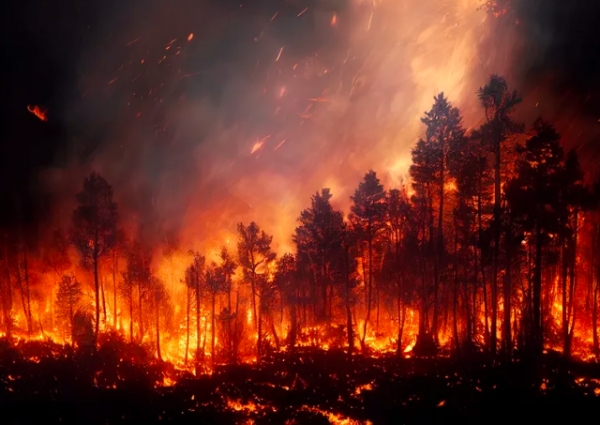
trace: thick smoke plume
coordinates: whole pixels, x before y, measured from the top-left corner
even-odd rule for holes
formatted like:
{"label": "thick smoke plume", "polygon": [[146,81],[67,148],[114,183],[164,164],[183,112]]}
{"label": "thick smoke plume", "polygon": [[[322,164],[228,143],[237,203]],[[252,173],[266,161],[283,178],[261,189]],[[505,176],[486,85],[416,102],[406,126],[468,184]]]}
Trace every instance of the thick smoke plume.
{"label": "thick smoke plume", "polygon": [[114,186],[124,221],[132,232],[148,243],[179,240],[183,247],[216,247],[233,237],[236,222],[255,220],[273,236],[280,252],[293,249],[290,237],[300,210],[308,204],[311,194],[324,187],[331,187],[337,207],[346,209],[353,189],[368,169],[374,168],[386,184],[397,184],[406,177],[411,148],[423,131],[419,119],[441,90],[464,112],[466,126],[475,126],[480,115],[474,94],[492,73],[508,74],[516,35],[511,20],[500,28],[483,3],[477,0],[368,0],[317,0],[309,1],[232,2],[152,1],[98,15],[100,29],[93,44],[79,59],[78,78],[72,85],[65,119],[75,137],[46,179],[61,200],[56,214],[68,217],[74,192],[78,190],[83,176],[93,170],[101,172]]}

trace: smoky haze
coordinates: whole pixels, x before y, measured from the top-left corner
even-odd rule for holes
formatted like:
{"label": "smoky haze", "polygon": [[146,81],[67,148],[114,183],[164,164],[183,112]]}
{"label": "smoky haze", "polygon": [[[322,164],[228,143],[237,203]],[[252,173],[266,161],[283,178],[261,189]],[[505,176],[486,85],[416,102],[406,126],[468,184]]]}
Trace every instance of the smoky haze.
{"label": "smoky haze", "polygon": [[[43,180],[56,198],[55,217],[69,218],[73,200],[84,176],[95,169],[113,184],[125,225],[147,243],[178,240],[186,248],[214,247],[233,237],[236,222],[255,220],[272,235],[280,252],[292,250],[291,235],[300,211],[308,205],[311,194],[324,187],[332,188],[335,205],[347,211],[350,195],[366,171],[373,168],[387,185],[398,184],[407,175],[411,148],[423,131],[419,119],[441,90],[462,110],[467,126],[476,126],[480,117],[474,93],[493,72],[513,77],[509,71],[517,55],[528,47],[517,42],[522,33],[513,17],[491,18],[478,0],[440,1],[436,0],[269,1],[243,3],[224,1],[158,1],[130,1],[127,6],[100,7],[95,14],[96,24],[88,33],[84,49],[77,55],[75,76],[65,83],[66,102],[60,118],[70,133],[70,141],[58,154],[54,166],[43,171]],[[533,64],[519,68],[521,78]]]}

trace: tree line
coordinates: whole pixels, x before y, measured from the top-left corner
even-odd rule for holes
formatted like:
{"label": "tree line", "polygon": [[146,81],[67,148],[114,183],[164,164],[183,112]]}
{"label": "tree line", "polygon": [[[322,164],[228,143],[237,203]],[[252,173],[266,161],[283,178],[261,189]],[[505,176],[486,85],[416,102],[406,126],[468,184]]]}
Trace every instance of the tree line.
{"label": "tree line", "polygon": [[[85,179],[69,229],[56,231],[49,246],[34,251],[25,231],[5,232],[0,260],[1,327],[10,337],[18,323],[28,335],[57,327],[73,342],[83,332],[95,348],[102,330],[118,331],[132,342],[151,342],[161,359],[161,342],[175,338],[183,343],[183,359],[236,362],[250,351],[259,359],[273,349],[292,349],[308,341],[346,349],[348,353],[370,351],[372,339],[385,339],[400,355],[411,342],[406,330],[408,311],[417,312],[418,328],[412,351],[418,355],[435,356],[445,340],[455,354],[483,351],[511,357],[516,349],[539,355],[546,346],[558,347],[569,357],[575,340],[598,354],[598,282],[600,278],[600,183],[587,186],[575,150],[564,152],[560,135],[550,123],[539,117],[529,129],[515,119],[515,109],[522,100],[501,76],[493,75],[477,93],[484,119],[478,129],[465,129],[460,111],[441,92],[421,119],[425,131],[412,150],[410,182],[386,190],[374,170],[368,171],[353,193],[349,214],[336,210],[331,203],[333,195],[327,187],[315,193],[298,218],[293,237],[296,250],[278,257],[272,247],[272,237],[256,223],[238,223],[236,248],[223,247],[215,262],[202,253],[190,250],[180,277],[167,282],[153,270],[152,248],[126,236],[120,228],[117,204],[113,199],[113,189],[102,176],[94,173]],[[85,298],[86,288],[71,271],[69,247],[74,247],[91,283],[91,298]],[[36,274],[51,275],[51,281],[36,279]]]}

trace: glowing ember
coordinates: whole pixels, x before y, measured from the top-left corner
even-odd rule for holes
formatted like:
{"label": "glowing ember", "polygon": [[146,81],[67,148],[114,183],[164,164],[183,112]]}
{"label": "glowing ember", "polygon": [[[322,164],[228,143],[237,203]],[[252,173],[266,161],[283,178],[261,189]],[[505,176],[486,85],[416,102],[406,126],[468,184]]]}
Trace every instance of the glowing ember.
{"label": "glowing ember", "polygon": [[48,120],[47,115],[47,110],[44,108],[37,105],[27,105],[27,110],[34,115],[39,119],[44,122]]}

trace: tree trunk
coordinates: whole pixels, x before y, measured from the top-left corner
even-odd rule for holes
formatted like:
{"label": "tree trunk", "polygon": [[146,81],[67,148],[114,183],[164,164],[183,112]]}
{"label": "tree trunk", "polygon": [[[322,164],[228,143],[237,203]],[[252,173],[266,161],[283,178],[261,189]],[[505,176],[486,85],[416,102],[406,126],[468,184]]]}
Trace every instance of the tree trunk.
{"label": "tree trunk", "polygon": [[492,309],[490,347],[492,354],[496,354],[497,344],[497,287],[500,245],[501,193],[501,154],[500,145],[501,141],[499,136],[495,134],[494,147],[495,158],[494,171],[494,208],[493,212],[494,222],[494,243],[492,269],[491,305]]}
{"label": "tree trunk", "polygon": [[142,283],[138,284],[138,293],[139,315],[139,343],[141,344],[143,341],[144,334],[143,317],[143,309],[142,302],[143,296]]}
{"label": "tree trunk", "polygon": [[460,346],[458,330],[458,320],[457,316],[458,312],[458,288],[459,284],[458,271],[458,237],[457,232],[456,217],[454,220],[454,273],[453,298],[453,337],[456,350],[457,354],[460,355]]}
{"label": "tree trunk", "polygon": [[3,314],[6,333],[7,338],[11,339],[12,333],[12,291],[8,255],[8,247],[5,247],[5,285],[3,288]]}
{"label": "tree trunk", "polygon": [[190,291],[189,287],[186,286],[186,339],[184,359],[184,364],[186,364],[187,365],[189,349],[190,331],[190,306],[191,302],[190,297]]}
{"label": "tree trunk", "polygon": [[196,286],[195,289],[196,311],[196,330],[197,338],[196,351],[195,355],[196,363],[198,363],[201,357],[200,346],[201,337],[200,324],[200,282],[198,277],[195,282]]}
{"label": "tree trunk", "polygon": [[92,259],[93,263],[94,278],[95,290],[95,321],[94,344],[94,349],[96,349],[97,345],[99,331],[100,309],[99,288],[98,265],[98,256],[95,252]]}
{"label": "tree trunk", "polygon": [[31,309],[31,304],[29,275],[28,262],[27,252],[24,248],[24,266],[25,288],[26,292],[27,310],[27,314],[28,330],[29,336],[30,338],[33,331],[33,325]]}
{"label": "tree trunk", "polygon": [[113,315],[114,313],[113,321],[113,325],[116,330],[117,326],[117,287],[116,274],[118,267],[118,256],[116,248],[113,253],[112,275],[113,281]]}
{"label": "tree trunk", "polygon": [[512,356],[512,348],[513,346],[511,334],[511,310],[512,288],[511,261],[512,263],[512,235],[511,231],[512,223],[509,222],[505,235],[505,249],[506,261],[505,265],[506,269],[503,291],[504,304],[503,325],[503,336],[504,352],[509,360]]}
{"label": "tree trunk", "polygon": [[214,368],[215,362],[215,339],[216,335],[215,330],[215,290],[212,290],[211,293],[212,297],[211,298],[211,360],[213,368]]}
{"label": "tree trunk", "polygon": [[129,326],[130,330],[130,342],[133,343],[133,330],[134,326],[133,307],[133,288],[131,285],[129,292],[129,304],[130,322]]}
{"label": "tree trunk", "polygon": [[156,326],[156,344],[157,354],[158,360],[162,362],[161,352],[160,341],[160,308],[159,310],[160,305],[159,301],[155,299],[155,304]]}
{"label": "tree trunk", "polygon": [[543,345],[543,336],[541,306],[542,274],[542,249],[543,245],[541,227],[538,221],[536,219],[536,245],[533,288],[533,322],[532,331],[533,353],[537,356],[542,355]]}
{"label": "tree trunk", "polygon": [[575,208],[573,220],[574,220],[572,240],[572,245],[570,254],[570,269],[567,310],[567,325],[564,352],[567,357],[570,357],[572,344],[572,338],[575,325],[575,305],[574,301],[576,285],[577,246],[578,244],[578,218],[579,212],[577,208]]}
{"label": "tree trunk", "polygon": [[[253,262],[251,273],[251,283],[252,301],[253,315],[254,323],[254,327],[257,333],[257,362],[260,358],[261,346],[261,337],[260,333],[259,322],[257,314],[256,297],[256,267]],[[253,261],[253,258],[250,259]]]}
{"label": "tree trunk", "polygon": [[106,305],[104,285],[105,281],[105,276],[101,276],[100,282],[101,288],[100,286],[102,300],[104,323],[105,329],[107,325],[107,310]]}
{"label": "tree trunk", "polygon": [[371,307],[372,294],[373,274],[372,265],[373,267],[373,242],[372,237],[373,236],[369,235],[368,246],[368,264],[369,269],[368,276],[368,282],[366,298],[366,314],[365,319],[363,325],[363,334],[361,340],[362,351],[366,351],[366,339],[368,327],[368,322],[370,321]]}

